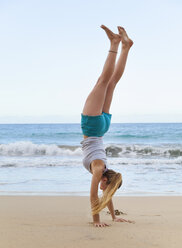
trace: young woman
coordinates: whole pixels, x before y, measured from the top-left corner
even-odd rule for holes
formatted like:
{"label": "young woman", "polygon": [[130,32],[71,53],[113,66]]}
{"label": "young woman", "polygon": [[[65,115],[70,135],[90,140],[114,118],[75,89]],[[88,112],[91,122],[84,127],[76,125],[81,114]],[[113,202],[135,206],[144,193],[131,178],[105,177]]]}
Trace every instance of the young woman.
{"label": "young woman", "polygon": [[[127,222],[131,223],[132,221],[121,219],[123,218],[116,218],[112,201],[112,197],[115,192],[122,184],[122,176],[121,174],[107,168],[106,152],[105,152],[103,144],[102,137],[108,130],[110,125],[111,117],[112,116],[109,112],[110,107],[114,90],[124,71],[125,66],[129,50],[133,44],[132,40],[128,36],[124,28],[118,27],[119,34],[115,34],[105,26],[103,24],[100,28],[104,29],[110,41],[110,49],[102,72],[96,84],[86,100],[81,116],[81,126],[84,138],[81,143],[84,157],[83,160],[83,164],[88,171],[92,174],[92,180],[91,184],[90,197],[94,226],[101,227],[108,226],[106,223],[100,222],[99,213],[106,205],[110,211],[113,221],[120,222]],[[122,51],[115,67],[116,56],[120,42],[122,42]],[[103,190],[103,195],[99,200],[98,195],[98,188],[100,182],[100,189]]]}

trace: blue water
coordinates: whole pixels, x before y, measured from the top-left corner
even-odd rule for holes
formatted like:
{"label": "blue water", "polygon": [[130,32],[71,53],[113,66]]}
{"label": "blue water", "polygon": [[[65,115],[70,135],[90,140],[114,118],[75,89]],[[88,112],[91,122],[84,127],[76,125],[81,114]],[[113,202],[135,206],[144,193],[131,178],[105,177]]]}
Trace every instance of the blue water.
{"label": "blue water", "polygon": [[[51,195],[89,195],[91,175],[86,171],[82,165],[82,153],[80,143],[82,139],[81,129],[79,124],[0,124],[0,195],[16,194]],[[111,124],[110,130],[103,138],[107,155],[109,167],[123,174],[123,184],[116,194],[119,195],[182,195],[182,181],[181,177],[182,171],[182,123],[175,123],[121,124]]]}
{"label": "blue water", "polygon": [[[48,144],[67,145],[78,145],[82,137],[81,133],[80,124],[0,124],[0,142],[5,144],[22,140],[25,141],[31,141],[34,143],[39,144],[43,143]],[[182,123],[148,123],[143,124],[139,123],[122,124],[116,123],[118,124],[111,124],[110,130],[104,137],[106,142],[129,143],[152,143],[156,144],[167,143],[175,143],[182,144]]]}

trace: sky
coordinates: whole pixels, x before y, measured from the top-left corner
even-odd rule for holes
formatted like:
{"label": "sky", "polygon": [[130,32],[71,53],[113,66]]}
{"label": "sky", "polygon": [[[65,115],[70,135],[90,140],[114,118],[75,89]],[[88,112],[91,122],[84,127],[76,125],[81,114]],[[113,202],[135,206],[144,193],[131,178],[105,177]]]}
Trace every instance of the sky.
{"label": "sky", "polygon": [[0,123],[79,123],[82,110],[85,101],[101,73],[109,48],[109,42],[105,33],[99,26],[103,24],[109,27],[113,32],[117,32],[117,25],[123,26],[134,43],[129,55],[125,72],[116,88],[111,108],[112,122],[182,122],[182,68],[181,64],[182,52],[182,1],[178,0],[130,0],[126,1],[118,0],[86,1],[82,0],[72,1],[54,0],[50,1],[42,0],[21,1],[13,0],[6,1],[0,0]]}

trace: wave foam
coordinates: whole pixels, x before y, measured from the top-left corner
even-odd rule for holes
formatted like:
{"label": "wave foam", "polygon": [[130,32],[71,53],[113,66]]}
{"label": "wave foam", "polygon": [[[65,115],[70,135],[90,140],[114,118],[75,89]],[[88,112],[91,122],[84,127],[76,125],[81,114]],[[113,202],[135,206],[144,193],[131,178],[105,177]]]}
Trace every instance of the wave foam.
{"label": "wave foam", "polygon": [[135,157],[133,156],[142,157],[168,157],[182,157],[182,146],[180,145],[169,145],[171,144],[158,146],[147,145],[139,144],[141,145],[132,144],[128,145],[122,144],[124,145],[110,145],[105,147],[106,152],[107,156],[112,157]]}
{"label": "wave foam", "polygon": [[46,145],[48,144],[35,144],[29,141],[21,141],[19,142],[12,143],[6,144],[1,144],[0,147],[0,155],[3,156],[40,156],[44,155],[49,156],[81,156],[82,154],[81,147],[75,147],[75,149],[72,147],[69,148],[69,145],[67,148],[65,147],[60,148],[60,147],[54,144]]}
{"label": "wave foam", "polygon": [[[15,156],[19,157],[34,156],[56,156],[71,157],[69,156],[76,157],[82,157],[82,151],[81,146],[76,146],[49,144],[35,144],[29,141],[21,141],[13,143],[5,144],[0,144],[0,156]],[[182,145],[173,144],[165,144],[156,146],[156,145],[132,144],[109,144],[105,146],[106,153],[108,157],[133,158],[175,158],[182,157]]]}

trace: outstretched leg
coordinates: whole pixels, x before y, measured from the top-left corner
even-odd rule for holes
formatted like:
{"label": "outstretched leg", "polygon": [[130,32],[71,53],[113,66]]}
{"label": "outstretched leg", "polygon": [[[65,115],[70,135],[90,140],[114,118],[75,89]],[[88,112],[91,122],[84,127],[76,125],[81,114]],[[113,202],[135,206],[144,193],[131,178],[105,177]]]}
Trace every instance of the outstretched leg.
{"label": "outstretched leg", "polygon": [[107,88],[109,80],[112,75],[114,70],[117,52],[119,44],[121,40],[121,36],[117,34],[115,34],[105,26],[103,25],[101,26],[105,31],[110,41],[110,51],[108,55],[104,65],[103,70],[96,84],[91,92],[87,98],[82,112],[85,115],[95,116],[96,115],[100,115],[102,112],[103,107],[105,99]]}
{"label": "outstretched leg", "polygon": [[119,58],[114,71],[109,81],[106,93],[105,101],[103,107],[103,112],[109,113],[110,108],[112,100],[114,90],[116,86],[116,85],[122,76],[124,71],[128,55],[128,53],[130,49],[133,44],[133,41],[130,39],[129,38],[126,32],[123,27],[118,27],[119,34],[121,35],[122,46],[122,50]]}

